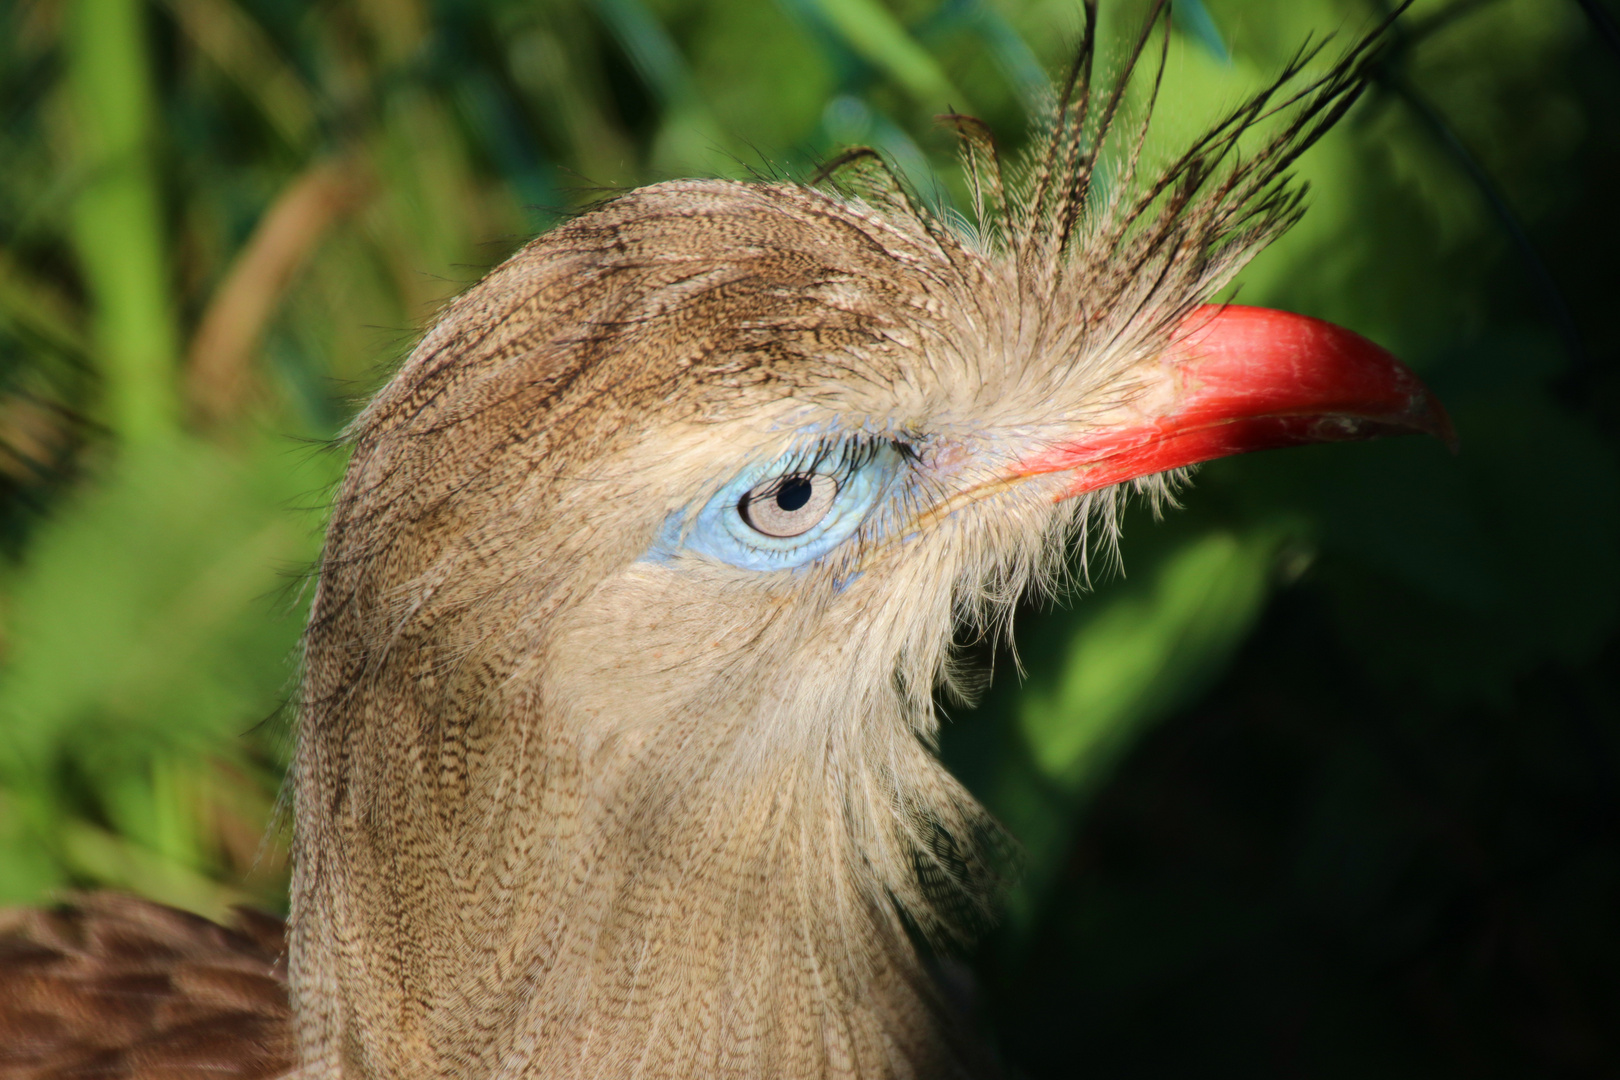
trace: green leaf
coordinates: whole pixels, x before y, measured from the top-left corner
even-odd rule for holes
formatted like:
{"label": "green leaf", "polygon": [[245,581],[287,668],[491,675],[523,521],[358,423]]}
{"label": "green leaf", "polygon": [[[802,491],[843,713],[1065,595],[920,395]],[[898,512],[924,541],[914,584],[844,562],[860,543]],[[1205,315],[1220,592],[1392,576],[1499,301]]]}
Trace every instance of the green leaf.
{"label": "green leaf", "polygon": [[874,0],[813,0],[814,8],[857,54],[890,77],[924,107],[937,110],[948,107],[971,112],[970,100],[953,86],[937,62],[886,9]]}
{"label": "green leaf", "polygon": [[106,411],[113,430],[130,443],[165,437],[179,417],[174,372],[178,350],[159,189],[151,160],[155,115],[145,28],[145,7],[141,0],[75,0],[69,9],[67,43],[70,88],[75,106],[71,133],[63,133],[76,151],[74,165],[82,180],[74,211],[74,247],[92,299],[93,336],[106,387]]}
{"label": "green leaf", "polygon": [[[190,881],[216,867],[220,819],[257,815],[244,829],[260,833],[273,796],[279,747],[256,731],[290,691],[293,651],[301,629],[301,595],[288,577],[309,565],[317,549],[314,522],[289,510],[289,503],[317,501],[335,463],[273,441],[236,456],[196,442],[149,443],[123,458],[37,530],[26,559],[5,580],[4,664],[0,666],[0,790],[5,793],[0,833],[32,835],[32,865],[44,851],[57,863],[54,885],[77,880],[129,886],[158,874],[149,868],[166,864],[177,882]],[[83,830],[109,826],[133,854],[114,859]],[[265,787],[256,809],[236,798],[231,785],[258,775]],[[189,886],[168,894],[180,900],[193,895]],[[28,875],[39,888],[38,865]]]}
{"label": "green leaf", "polygon": [[1002,748],[994,776],[982,787],[987,803],[1020,842],[1027,856],[1025,876],[1010,899],[1009,916],[1015,938],[1030,927],[1062,862],[1061,857],[1090,795],[1107,779],[1121,754],[1153,724],[1198,697],[1220,676],[1255,625],[1270,590],[1273,567],[1295,527],[1272,525],[1241,532],[1216,528],[1173,543],[1156,558],[1137,549],[1130,579],[1110,583],[1079,603],[1068,621],[1068,636],[1059,648],[1043,656],[1043,668],[1056,674],[1032,678],[1012,702],[1022,746]]}
{"label": "green leaf", "polygon": [[1223,64],[1231,64],[1231,54],[1214,20],[1201,0],[1176,0],[1173,10],[1174,23],[1186,34],[1201,45],[1211,56]]}
{"label": "green leaf", "polygon": [[1080,610],[1056,685],[1027,688],[1020,711],[1020,726],[1039,770],[1047,779],[1073,792],[1084,787],[1106,764],[1111,753],[1143,725],[1160,718],[1203,690],[1220,671],[1253,625],[1267,593],[1267,580],[1278,542],[1274,533],[1245,536],[1218,530],[1198,537],[1174,552],[1141,581],[1100,603],[1093,601]]}

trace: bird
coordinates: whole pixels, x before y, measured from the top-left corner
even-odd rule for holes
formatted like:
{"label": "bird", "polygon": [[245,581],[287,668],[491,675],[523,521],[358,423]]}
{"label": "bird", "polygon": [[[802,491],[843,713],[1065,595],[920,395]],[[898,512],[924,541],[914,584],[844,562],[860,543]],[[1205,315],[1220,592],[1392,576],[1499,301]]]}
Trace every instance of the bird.
{"label": "bird", "polygon": [[960,946],[993,917],[1012,841],[935,757],[938,694],[968,689],[955,641],[1005,631],[1018,598],[1060,582],[1068,552],[1113,529],[1126,498],[1168,499],[1198,462],[1254,450],[1411,432],[1454,438],[1442,405],[1387,351],[1348,330],[1300,315],[1217,302],[1244,264],[1300,217],[1304,196],[1289,167],[1356,102],[1378,57],[1382,26],[1313,78],[1320,42],[1163,167],[1144,164],[1147,109],[1125,107],[1165,14],[1155,6],[1116,77],[1098,76],[1095,0],[1074,58],[1025,163],[1005,167],[984,124],[953,113],[973,201],[970,215],[932,209],[870,149],[846,151],[805,185],[778,179],[669,181],[617,195],[542,234],[454,301],[347,430],[350,464],[334,497],[305,639],[291,786],[294,866],[286,927],[253,915],[228,928],[132,898],[93,895],[54,912],[22,912],[0,929],[0,1075],[587,1078],[977,1077],[999,1069],[934,977],[929,957]]}

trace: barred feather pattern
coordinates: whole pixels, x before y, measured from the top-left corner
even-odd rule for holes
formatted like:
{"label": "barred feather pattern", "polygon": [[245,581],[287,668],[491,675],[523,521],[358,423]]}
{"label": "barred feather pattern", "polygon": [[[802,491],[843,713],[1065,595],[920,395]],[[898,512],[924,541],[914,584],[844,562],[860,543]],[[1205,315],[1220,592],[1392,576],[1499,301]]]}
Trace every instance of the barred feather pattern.
{"label": "barred feather pattern", "polygon": [[92,894],[55,910],[0,910],[0,1077],[4,1080],[205,1080],[265,1080],[286,1075],[294,1064],[294,1041],[287,998],[283,929],[278,919],[243,909],[229,928],[156,903],[110,894]]}

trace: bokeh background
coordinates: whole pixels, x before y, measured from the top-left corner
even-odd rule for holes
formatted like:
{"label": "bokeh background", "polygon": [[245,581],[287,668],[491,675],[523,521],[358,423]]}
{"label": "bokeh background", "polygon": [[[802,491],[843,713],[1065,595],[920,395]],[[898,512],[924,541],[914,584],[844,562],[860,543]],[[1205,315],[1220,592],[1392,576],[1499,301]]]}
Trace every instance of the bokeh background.
{"label": "bokeh background", "polygon": [[[1461,453],[1418,439],[1291,450],[1211,464],[1162,524],[1142,510],[1126,519],[1121,568],[1094,551],[1089,595],[1020,615],[1017,652],[985,653],[998,678],[976,710],[949,703],[944,755],[1023,842],[1026,863],[1004,923],[969,956],[965,986],[1005,1060],[1026,1076],[1620,1077],[1620,488],[1616,364],[1620,341],[1620,34],[1611,0],[1422,0],[1401,18],[1376,83],[1343,125],[1299,164],[1313,191],[1307,220],[1244,273],[1238,297],[1333,319],[1389,345],[1428,378],[1456,418]],[[804,176],[843,145],[876,145],[936,206],[963,202],[950,136],[932,118],[949,107],[982,116],[1014,155],[1081,26],[1075,0],[12,0],[0,8],[0,903],[37,903],[79,887],[120,887],[216,916],[235,903],[284,905],[286,832],[275,825],[298,638],[325,497],[344,460],[332,438],[442,304],[534,233],[612,191],[679,175]],[[1310,35],[1355,36],[1386,13],[1376,0],[1180,0],[1153,146],[1170,149],[1266,79]],[[1105,56],[1140,23],[1144,3],[1103,0]]]}

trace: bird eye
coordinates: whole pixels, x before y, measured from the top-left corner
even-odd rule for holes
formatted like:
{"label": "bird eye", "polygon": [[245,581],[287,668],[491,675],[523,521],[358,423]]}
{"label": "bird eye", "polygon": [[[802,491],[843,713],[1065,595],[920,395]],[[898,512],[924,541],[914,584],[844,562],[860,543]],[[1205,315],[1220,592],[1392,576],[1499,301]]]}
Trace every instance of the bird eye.
{"label": "bird eye", "polygon": [[765,536],[779,538],[795,537],[807,532],[824,518],[837,496],[839,485],[834,477],[817,473],[800,473],[773,478],[757,485],[748,491],[738,503],[738,513],[748,526]]}
{"label": "bird eye", "polygon": [[769,571],[797,567],[821,558],[855,534],[904,468],[905,458],[894,441],[857,436],[807,441],[772,460],[749,463],[696,508],[673,509],[647,558],[657,561],[688,551],[743,569]]}

